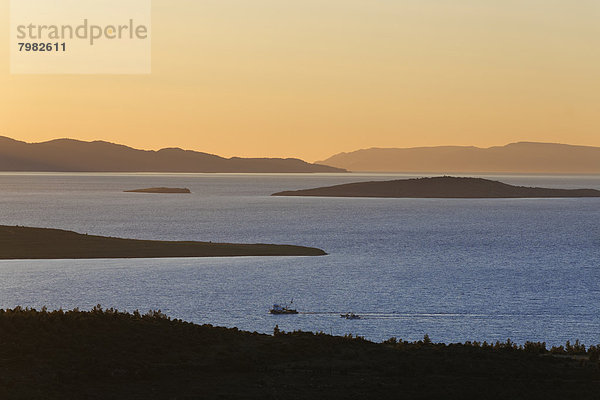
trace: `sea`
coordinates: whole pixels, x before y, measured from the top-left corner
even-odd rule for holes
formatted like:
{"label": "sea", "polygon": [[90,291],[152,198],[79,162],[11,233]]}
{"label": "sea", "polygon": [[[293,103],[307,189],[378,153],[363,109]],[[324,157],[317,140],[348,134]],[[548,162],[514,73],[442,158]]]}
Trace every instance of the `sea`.
{"label": "sea", "polygon": [[[338,335],[353,334],[378,342],[392,337],[413,341],[427,334],[434,342],[497,341],[542,341],[554,346],[578,339],[586,345],[600,344],[600,198],[530,199],[401,199],[270,197],[274,192],[364,181],[400,179],[428,175],[383,174],[157,174],[35,173],[0,173],[0,224],[66,229],[89,234],[143,239],[292,244],[323,248],[329,255],[321,257],[270,257],[0,261],[0,308],[24,307],[58,309],[90,309],[97,305],[129,312],[159,310],[173,318],[270,334],[276,325],[283,331],[303,330]],[[556,188],[600,188],[600,175],[480,175],[510,184]],[[188,187],[193,193],[188,195],[124,193],[124,190],[159,186]],[[292,303],[298,315],[270,315],[272,304]],[[350,320],[339,317],[351,311],[363,318]]]}

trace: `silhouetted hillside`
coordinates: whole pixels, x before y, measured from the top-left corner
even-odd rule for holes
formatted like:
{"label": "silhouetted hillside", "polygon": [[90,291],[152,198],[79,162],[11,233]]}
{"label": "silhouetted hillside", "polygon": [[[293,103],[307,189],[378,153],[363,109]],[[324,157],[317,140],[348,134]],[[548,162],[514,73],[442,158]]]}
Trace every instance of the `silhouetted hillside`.
{"label": "silhouetted hillside", "polygon": [[559,144],[519,142],[499,147],[484,148],[453,146],[406,148],[376,148],[360,150],[349,153],[340,153],[318,163],[354,171],[393,172],[424,172],[447,173],[471,172],[510,173],[571,173],[594,174],[600,173],[600,147],[576,146]]}
{"label": "silhouetted hillside", "polygon": [[0,259],[70,259],[119,258],[211,257],[250,256],[315,256],[326,255],[324,251],[316,248],[288,245],[254,244],[233,244],[227,243],[137,240],[97,236],[56,229],[36,228],[0,225]]}
{"label": "silhouetted hillside", "polygon": [[263,158],[240,158],[236,157],[228,159],[210,154],[173,148],[169,148],[156,151],[144,151],[121,145],[101,141],[87,142],[68,139],[62,139],[41,143],[27,143],[0,136],[0,171],[86,172],[163,172],[256,173],[305,173],[328,172],[343,172],[342,170],[328,166],[307,163],[299,159]]}
{"label": "silhouetted hillside", "polygon": [[510,342],[498,343],[434,344],[426,337],[421,341],[410,343],[393,339],[377,344],[358,338],[296,332],[287,334],[280,332],[273,336],[171,320],[159,312],[127,314],[96,307],[91,312],[67,311],[0,310],[0,398],[4,400],[23,399],[65,400],[94,399],[290,399],[562,399],[598,399],[598,347],[586,348],[578,344],[547,350],[544,343],[527,343],[521,347]]}
{"label": "silhouetted hillside", "polygon": [[292,191],[286,191],[273,194],[273,196],[306,196],[329,197],[371,197],[394,198],[545,198],[568,197],[600,197],[600,191],[593,189],[577,189],[573,190],[561,189],[554,189],[514,186],[495,181],[477,178],[439,177],[427,178],[385,181],[362,182],[311,189]]}

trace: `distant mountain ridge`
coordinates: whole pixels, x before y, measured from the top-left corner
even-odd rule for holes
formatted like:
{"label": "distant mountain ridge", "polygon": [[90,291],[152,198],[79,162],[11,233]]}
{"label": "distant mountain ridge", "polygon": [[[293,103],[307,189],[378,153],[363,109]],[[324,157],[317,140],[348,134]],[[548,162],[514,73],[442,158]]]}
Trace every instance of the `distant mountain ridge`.
{"label": "distant mountain ridge", "polygon": [[291,158],[225,158],[211,154],[175,148],[167,148],[156,151],[139,150],[127,146],[101,141],[88,142],[70,139],[60,139],[39,143],[28,143],[0,136],[0,171],[61,172],[171,172],[244,173],[297,173],[344,172],[344,170],[329,166],[308,163],[299,159]]}
{"label": "distant mountain ridge", "polygon": [[373,172],[402,172],[469,173],[570,173],[593,174],[600,173],[600,147],[582,146],[548,143],[520,142],[506,145],[487,148],[481,148],[469,146],[452,146],[401,148],[373,148],[338,154],[318,163],[354,171]]}

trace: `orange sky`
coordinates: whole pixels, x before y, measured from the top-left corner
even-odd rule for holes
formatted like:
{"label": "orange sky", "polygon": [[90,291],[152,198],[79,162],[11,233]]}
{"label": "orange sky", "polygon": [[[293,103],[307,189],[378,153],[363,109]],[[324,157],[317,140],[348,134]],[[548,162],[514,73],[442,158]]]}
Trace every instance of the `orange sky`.
{"label": "orange sky", "polygon": [[[368,147],[401,147],[450,144],[488,146],[523,140],[595,145],[600,146],[600,2],[594,0],[352,0],[153,0],[153,74],[143,75],[9,75],[8,23],[0,25],[0,135],[33,142],[66,136],[86,140],[101,139],[149,149],[176,146],[229,156],[292,156],[314,161],[339,152]],[[0,20],[8,21],[8,0],[0,0]]]}

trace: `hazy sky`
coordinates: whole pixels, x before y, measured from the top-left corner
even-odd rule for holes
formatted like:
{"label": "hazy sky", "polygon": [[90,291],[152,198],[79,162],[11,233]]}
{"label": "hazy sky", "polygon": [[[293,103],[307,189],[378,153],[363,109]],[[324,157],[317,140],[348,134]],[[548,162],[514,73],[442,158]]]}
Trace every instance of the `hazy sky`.
{"label": "hazy sky", "polygon": [[146,76],[9,75],[8,52],[8,0],[0,0],[0,134],[31,142],[61,137],[107,140],[148,149],[176,146],[229,156],[292,156],[314,161],[339,152],[368,147],[401,147],[451,144],[489,146],[524,140],[600,145],[600,2],[593,0],[153,0],[153,74]]}

